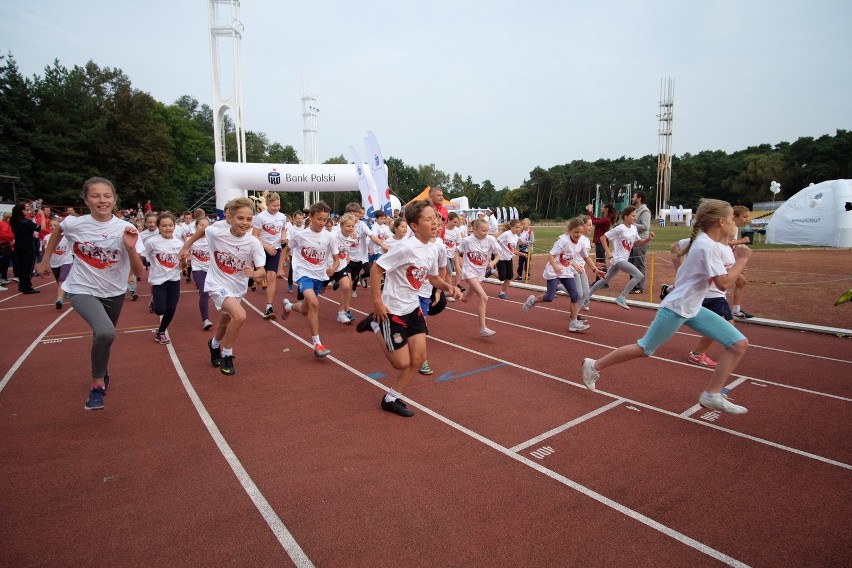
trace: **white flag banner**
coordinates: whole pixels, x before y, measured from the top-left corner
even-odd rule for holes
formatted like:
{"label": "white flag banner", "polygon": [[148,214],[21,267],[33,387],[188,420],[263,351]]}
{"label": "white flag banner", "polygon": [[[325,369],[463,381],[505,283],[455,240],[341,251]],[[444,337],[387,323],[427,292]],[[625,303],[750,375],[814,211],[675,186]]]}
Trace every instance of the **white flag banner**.
{"label": "white flag banner", "polygon": [[362,206],[365,210],[368,218],[375,218],[375,211],[374,204],[377,200],[375,185],[373,185],[371,195],[371,189],[368,183],[368,178],[356,149],[352,145],[349,147],[350,157],[353,161],[356,168],[358,184],[362,199]]}
{"label": "white flag banner", "polygon": [[510,219],[507,209],[504,207],[502,208],[503,216],[503,220],[504,222],[508,222]]}
{"label": "white flag banner", "polygon": [[369,130],[364,140],[369,156],[370,171],[376,186],[377,194],[378,198],[377,207],[382,209],[389,217],[392,213],[390,199],[390,192],[388,178],[380,148],[376,136]]}
{"label": "white flag banner", "polygon": [[518,211],[516,207],[512,207],[510,210],[510,214],[513,219],[519,219],[519,215]]}

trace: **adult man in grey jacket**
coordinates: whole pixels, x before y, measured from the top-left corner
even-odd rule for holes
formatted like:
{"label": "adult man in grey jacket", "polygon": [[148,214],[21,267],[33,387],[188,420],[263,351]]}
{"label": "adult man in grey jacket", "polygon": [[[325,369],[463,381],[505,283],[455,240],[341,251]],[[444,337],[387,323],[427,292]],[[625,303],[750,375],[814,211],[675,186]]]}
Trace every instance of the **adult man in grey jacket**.
{"label": "adult man in grey jacket", "polygon": [[[634,192],[632,196],[631,203],[636,209],[636,220],[635,225],[638,231],[640,240],[648,239],[652,216],[649,209],[646,205],[646,194],[640,190]],[[646,269],[645,260],[648,244],[641,246],[634,246],[630,253],[629,262],[642,272],[642,279],[631,293],[638,294],[644,293]]]}

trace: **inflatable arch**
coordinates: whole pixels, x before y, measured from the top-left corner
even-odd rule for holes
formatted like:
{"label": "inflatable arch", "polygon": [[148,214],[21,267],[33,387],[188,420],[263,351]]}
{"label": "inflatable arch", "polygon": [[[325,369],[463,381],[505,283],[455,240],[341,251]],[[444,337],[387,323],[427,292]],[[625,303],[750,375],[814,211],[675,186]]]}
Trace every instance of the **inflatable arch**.
{"label": "inflatable arch", "polygon": [[[216,213],[220,218],[224,216],[224,207],[231,199],[246,196],[248,191],[297,192],[330,192],[359,191],[359,168],[354,164],[278,164],[256,163],[218,162],[214,164],[214,173]],[[363,175],[370,176],[370,168],[361,168]],[[371,206],[362,196],[362,201],[366,209],[370,210]]]}

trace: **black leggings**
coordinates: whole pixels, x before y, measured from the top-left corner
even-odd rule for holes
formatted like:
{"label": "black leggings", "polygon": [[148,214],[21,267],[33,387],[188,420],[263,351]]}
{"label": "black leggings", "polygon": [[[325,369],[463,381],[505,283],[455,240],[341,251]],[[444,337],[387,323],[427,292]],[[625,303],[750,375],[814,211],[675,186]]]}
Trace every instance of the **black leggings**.
{"label": "black leggings", "polygon": [[158,285],[152,285],[152,291],[154,312],[158,315],[162,316],[158,332],[162,333],[166,331],[175,314],[177,305],[180,297],[180,280],[170,280]]}

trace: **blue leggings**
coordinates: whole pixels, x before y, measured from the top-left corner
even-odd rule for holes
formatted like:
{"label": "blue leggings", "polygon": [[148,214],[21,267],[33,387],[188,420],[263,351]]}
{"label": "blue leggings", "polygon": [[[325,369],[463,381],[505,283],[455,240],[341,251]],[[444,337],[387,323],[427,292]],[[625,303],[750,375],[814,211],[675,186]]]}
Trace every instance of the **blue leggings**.
{"label": "blue leggings", "polygon": [[166,331],[175,314],[177,305],[180,297],[180,280],[170,280],[158,285],[152,285],[153,307],[156,314],[162,316],[158,330],[161,334]]}
{"label": "blue leggings", "polygon": [[549,302],[553,301],[556,295],[558,286],[560,283],[564,286],[570,297],[573,303],[578,303],[579,295],[574,278],[565,278],[561,277],[559,278],[551,279],[546,281],[547,289],[542,299],[543,302]]}
{"label": "blue leggings", "polygon": [[686,318],[665,307],[659,309],[655,318],[644,336],[636,342],[642,348],[647,356],[652,356],[657,349],[677,332],[681,325],[685,325],[702,335],[710,338],[722,344],[726,349],[745,339],[741,332],[723,318],[703,306],[694,318]]}

